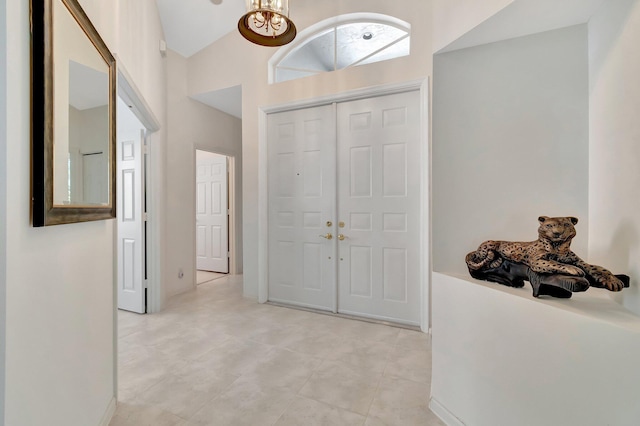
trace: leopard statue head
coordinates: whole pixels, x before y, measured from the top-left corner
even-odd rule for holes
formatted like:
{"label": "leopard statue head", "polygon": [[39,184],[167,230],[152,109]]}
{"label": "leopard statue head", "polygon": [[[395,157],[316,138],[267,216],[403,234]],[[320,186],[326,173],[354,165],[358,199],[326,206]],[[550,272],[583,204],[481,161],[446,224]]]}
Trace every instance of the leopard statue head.
{"label": "leopard statue head", "polygon": [[540,225],[538,231],[540,240],[545,240],[550,242],[555,245],[570,242],[576,234],[576,231],[574,225],[578,223],[578,219],[575,217],[554,217],[540,216],[538,219]]}

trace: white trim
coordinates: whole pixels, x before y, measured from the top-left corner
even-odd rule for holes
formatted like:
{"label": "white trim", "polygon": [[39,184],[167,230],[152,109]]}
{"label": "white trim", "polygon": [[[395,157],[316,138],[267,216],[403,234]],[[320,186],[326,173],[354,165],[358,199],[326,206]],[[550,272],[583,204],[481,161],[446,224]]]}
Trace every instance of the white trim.
{"label": "white trim", "polygon": [[347,310],[339,310],[338,314],[351,316],[352,317],[358,318],[358,317],[380,321],[392,324],[397,324],[415,327],[420,327],[420,324],[416,322],[408,321],[378,315],[368,314],[358,312],[354,312]]}
{"label": "white trim", "polygon": [[432,263],[431,238],[431,196],[432,192],[431,187],[431,171],[430,116],[430,96],[429,85],[430,81],[427,77],[420,86],[420,105],[421,109],[420,138],[421,173],[421,189],[420,200],[421,210],[420,215],[421,219],[420,228],[420,245],[421,259],[424,259],[420,267],[420,279],[423,284],[421,287],[421,322],[420,327],[423,332],[429,332],[431,323],[431,267]]}
{"label": "white trim", "polygon": [[115,414],[117,406],[116,397],[112,397],[112,398],[99,424],[99,426],[108,426],[112,419],[114,414]]}
{"label": "white trim", "polygon": [[428,83],[427,78],[388,84],[377,86],[372,86],[314,98],[295,101],[277,105],[260,107],[260,111],[264,114],[264,128],[259,127],[260,135],[265,138],[264,147],[266,150],[266,114],[276,113],[281,112],[305,108],[344,102],[411,91],[417,90],[421,90],[424,85]]}
{"label": "white trim", "polygon": [[118,94],[122,99],[130,108],[144,126],[151,132],[159,131],[161,127],[156,117],[135,84],[133,79],[127,71],[123,64],[121,59],[115,54],[118,71]]}
{"label": "white trim", "polygon": [[236,205],[236,156],[227,155],[228,177],[228,186],[229,190],[228,197],[228,208],[230,212],[228,219],[229,233],[229,250],[231,254],[229,262],[229,272],[234,275],[238,274],[237,265],[238,252],[237,251],[237,243],[236,212],[237,214]]}
{"label": "white trim", "polygon": [[430,184],[431,166],[429,128],[429,82],[428,78],[358,89],[332,95],[323,96],[272,106],[259,107],[258,140],[258,271],[258,303],[264,303],[268,301],[268,205],[267,114],[337,103],[418,90],[420,94],[421,116],[421,130],[420,134],[421,152],[420,166],[422,183],[421,202],[423,209],[421,213],[421,231],[420,258],[425,260],[421,265],[420,277],[421,283],[421,324],[412,324],[420,326],[423,332],[428,332],[430,325],[430,295],[431,287],[430,273],[431,257],[430,246],[431,242],[430,223]]}
{"label": "white trim", "polygon": [[268,299],[268,214],[269,210],[268,205],[268,174],[267,165],[268,161],[267,144],[267,112],[259,108],[258,127],[258,232],[258,303],[266,303]]}
{"label": "white trim", "polygon": [[327,307],[297,302],[293,302],[284,300],[276,299],[272,299],[268,302],[272,302],[284,307],[296,307],[310,309],[316,311],[322,311],[323,313],[332,314],[332,310],[327,308]]}
{"label": "white trim", "polygon": [[465,426],[465,424],[452,413],[443,405],[436,400],[435,398],[431,397],[429,402],[429,406],[430,410],[448,426]]}
{"label": "white trim", "polygon": [[147,133],[146,137],[148,150],[146,171],[147,224],[146,233],[147,239],[146,243],[147,279],[147,313],[157,313],[162,309],[163,299],[162,272],[162,228],[160,218],[163,209],[162,196],[157,191],[163,188],[161,172],[162,163],[161,154],[162,147],[157,143],[151,143],[151,139],[157,136],[157,133],[151,134]]}

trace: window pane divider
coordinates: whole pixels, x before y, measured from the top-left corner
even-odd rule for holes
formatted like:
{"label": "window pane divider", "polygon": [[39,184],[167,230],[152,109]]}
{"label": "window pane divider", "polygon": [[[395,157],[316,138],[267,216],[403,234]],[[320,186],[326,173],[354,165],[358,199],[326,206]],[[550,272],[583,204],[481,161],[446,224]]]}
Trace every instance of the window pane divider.
{"label": "window pane divider", "polygon": [[382,47],[368,55],[362,58],[351,64],[344,67],[343,69],[355,66],[362,62],[395,45],[400,42],[409,37],[408,33],[405,34],[405,35],[390,43]]}

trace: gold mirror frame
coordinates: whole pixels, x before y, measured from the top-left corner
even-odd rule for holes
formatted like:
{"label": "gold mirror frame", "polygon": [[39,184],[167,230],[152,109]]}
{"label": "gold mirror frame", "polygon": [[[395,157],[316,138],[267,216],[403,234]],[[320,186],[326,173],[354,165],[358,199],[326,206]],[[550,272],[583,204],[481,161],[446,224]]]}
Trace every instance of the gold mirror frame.
{"label": "gold mirror frame", "polygon": [[[32,39],[31,53],[32,123],[32,222],[34,227],[109,219],[116,217],[116,64],[115,59],[80,5],[77,0],[31,0],[31,17]],[[108,136],[107,161],[108,177],[107,203],[98,205],[54,205],[54,110],[55,82],[54,67],[56,56],[53,47],[53,2],[61,2],[78,24],[81,29],[103,59],[108,69]]]}

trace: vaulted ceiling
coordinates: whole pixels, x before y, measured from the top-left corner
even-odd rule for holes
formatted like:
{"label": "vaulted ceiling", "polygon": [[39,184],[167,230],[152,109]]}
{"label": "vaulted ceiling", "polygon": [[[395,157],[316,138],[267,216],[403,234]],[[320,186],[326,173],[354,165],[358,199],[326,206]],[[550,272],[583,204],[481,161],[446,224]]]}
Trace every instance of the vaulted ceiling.
{"label": "vaulted ceiling", "polygon": [[[439,52],[463,48],[586,22],[605,0],[564,0],[560,3],[556,0],[516,0],[506,8]],[[237,28],[237,22],[246,11],[246,0],[156,0],[158,6],[168,48],[186,57],[191,56]],[[200,94],[193,97],[201,102],[240,118],[241,102],[241,91],[239,87],[234,87],[215,92]]]}
{"label": "vaulted ceiling", "polygon": [[[238,20],[246,11],[246,5],[245,0],[156,0],[168,48],[188,58],[230,32],[236,30]],[[241,91],[240,86],[196,95],[193,98],[205,104],[241,119]]]}
{"label": "vaulted ceiling", "polygon": [[156,0],[168,48],[186,57],[191,56],[231,31],[237,28],[237,22],[246,11],[246,4],[244,0]]}

